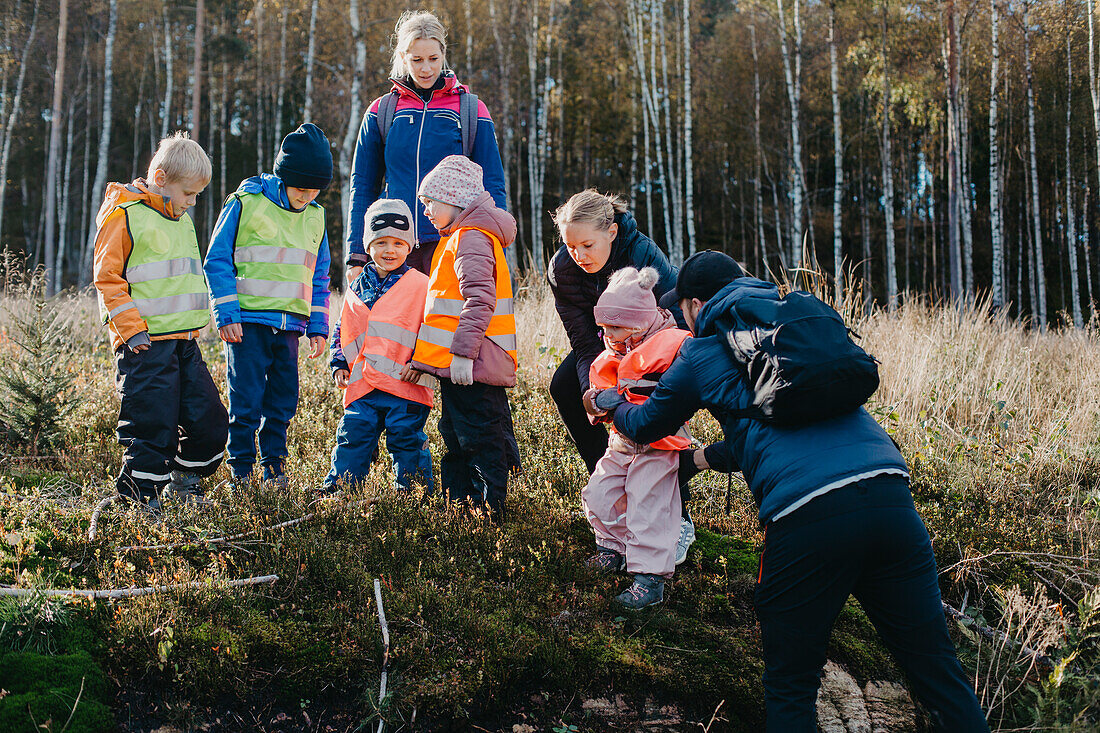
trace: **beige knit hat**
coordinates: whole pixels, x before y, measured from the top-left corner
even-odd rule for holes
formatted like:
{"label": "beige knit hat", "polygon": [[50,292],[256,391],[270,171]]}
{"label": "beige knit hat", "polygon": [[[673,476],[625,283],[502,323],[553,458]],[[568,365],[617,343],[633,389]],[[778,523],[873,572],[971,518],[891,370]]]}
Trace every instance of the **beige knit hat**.
{"label": "beige knit hat", "polygon": [[644,329],[649,327],[657,315],[657,303],[652,289],[660,277],[653,267],[646,267],[640,270],[629,266],[613,273],[605,290],[599,298],[594,310],[594,317],[596,324],[636,329]]}
{"label": "beige knit hat", "polygon": [[420,184],[417,195],[465,209],[479,196],[485,192],[482,168],[476,163],[462,155],[452,155],[445,158],[431,171],[427,174]]}

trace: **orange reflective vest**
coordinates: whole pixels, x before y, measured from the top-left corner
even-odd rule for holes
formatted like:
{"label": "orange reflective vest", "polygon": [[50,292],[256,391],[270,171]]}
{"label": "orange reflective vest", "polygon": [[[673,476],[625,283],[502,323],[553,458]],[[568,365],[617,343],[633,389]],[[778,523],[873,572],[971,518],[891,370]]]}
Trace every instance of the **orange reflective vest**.
{"label": "orange reflective vest", "polygon": [[373,308],[368,307],[354,291],[349,288],[342,307],[340,333],[341,347],[352,368],[344,396],[344,408],[374,389],[429,406],[433,403],[432,388],[420,384],[401,381],[400,374],[412,356],[418,330],[423,319],[428,277],[411,268],[387,291],[377,300]]}
{"label": "orange reflective vest", "polygon": [[502,245],[496,236],[485,230],[471,227],[462,227],[440,241],[434,256],[428,288],[424,319],[417,337],[414,361],[439,368],[449,368],[452,359],[451,346],[465,300],[460,292],[458,279],[455,269],[455,259],[461,235],[465,232],[475,230],[485,235],[492,243],[495,260],[495,275],[496,305],[485,336],[508,353],[514,364],[518,365],[516,331],[511,280]]}
{"label": "orange reflective vest", "polygon": [[[688,331],[670,328],[658,332],[623,357],[605,349],[590,366],[590,386],[600,389],[614,387],[633,404],[643,404],[657,384],[660,377],[671,365],[677,355],[684,340],[691,335]],[[652,448],[663,450],[682,450],[691,446],[691,438],[685,423],[675,434],[651,443]]]}

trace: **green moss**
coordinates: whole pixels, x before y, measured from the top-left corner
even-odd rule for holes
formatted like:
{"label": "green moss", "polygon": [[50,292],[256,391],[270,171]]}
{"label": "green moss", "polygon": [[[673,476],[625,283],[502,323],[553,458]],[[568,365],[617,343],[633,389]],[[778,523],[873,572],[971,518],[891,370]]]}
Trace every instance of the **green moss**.
{"label": "green moss", "polygon": [[103,671],[88,652],[77,651],[55,656],[47,656],[31,652],[0,652],[0,687],[8,692],[0,701],[0,731],[42,733],[36,726],[52,721],[53,729],[61,729],[72,713],[72,719],[67,730],[72,732],[109,730],[115,726],[110,706],[110,687]]}
{"label": "green moss", "polygon": [[689,557],[697,555],[707,569],[727,569],[729,573],[734,575],[757,574],[759,557],[752,544],[744,540],[714,533],[704,528],[696,526],[696,540],[691,549]]}
{"label": "green moss", "polygon": [[834,626],[827,652],[828,658],[844,665],[852,675],[861,680],[900,679],[900,674],[893,660],[867,616],[855,599],[850,598],[841,611]]}

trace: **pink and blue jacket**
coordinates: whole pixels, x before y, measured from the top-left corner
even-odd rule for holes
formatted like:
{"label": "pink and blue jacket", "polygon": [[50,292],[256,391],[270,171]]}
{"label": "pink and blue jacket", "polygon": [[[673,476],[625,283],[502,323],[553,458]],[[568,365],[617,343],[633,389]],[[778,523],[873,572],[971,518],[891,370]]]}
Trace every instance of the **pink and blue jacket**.
{"label": "pink and blue jacket", "polygon": [[[418,245],[435,244],[441,237],[424,215],[423,207],[416,198],[416,191],[423,178],[446,156],[463,153],[459,119],[460,95],[470,92],[467,87],[459,83],[453,72],[445,69],[443,87],[433,92],[427,103],[404,80],[392,79],[392,90],[401,94],[383,147],[377,119],[381,97],[371,103],[362,121],[356,146],[350,183],[351,194],[347,240],[348,266],[363,266],[370,260],[365,251],[364,232],[364,217],[369,205],[379,198],[396,198],[405,201],[414,213],[414,237]],[[493,122],[485,105],[478,101],[478,128],[471,159],[482,167],[484,186],[500,209],[507,210],[503,170]]]}

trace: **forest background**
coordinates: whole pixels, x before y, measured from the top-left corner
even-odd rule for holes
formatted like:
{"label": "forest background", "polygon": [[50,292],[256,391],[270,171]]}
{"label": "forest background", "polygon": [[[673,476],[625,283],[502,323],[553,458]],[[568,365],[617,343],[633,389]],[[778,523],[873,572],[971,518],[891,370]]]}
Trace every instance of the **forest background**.
{"label": "forest background", "polygon": [[[960,300],[983,296],[1042,327],[1054,319],[1080,326],[1094,315],[1098,268],[1096,204],[1100,166],[1100,109],[1092,0],[932,1],[861,0],[746,2],[647,0],[579,1],[441,0],[432,6],[449,29],[448,62],[492,110],[506,173],[510,208],[520,222],[516,267],[540,273],[556,244],[549,213],[571,193],[590,185],[628,197],[641,225],[678,262],[698,248],[726,250],[763,277],[814,268],[890,307],[910,293]],[[189,129],[214,158],[214,179],[192,214],[204,246],[222,201],[245,177],[269,170],[282,136],[307,119],[325,128],[334,147],[336,182],[324,195],[336,268],[340,268],[348,180],[358,126],[369,101],[387,91],[391,36],[403,3],[350,0],[4,0],[0,16],[0,245],[48,269],[51,289],[88,284],[95,215],[106,182],[141,176],[157,140],[175,129]]]}

